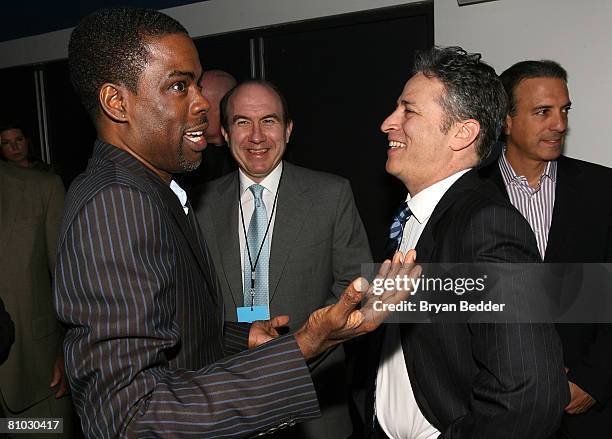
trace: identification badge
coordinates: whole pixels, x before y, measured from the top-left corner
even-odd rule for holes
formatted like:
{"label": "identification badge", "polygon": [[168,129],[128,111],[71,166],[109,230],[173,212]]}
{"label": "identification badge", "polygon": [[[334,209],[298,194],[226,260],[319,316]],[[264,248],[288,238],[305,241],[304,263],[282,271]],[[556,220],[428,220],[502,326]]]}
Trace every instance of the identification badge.
{"label": "identification badge", "polygon": [[245,322],[250,323],[257,320],[270,320],[269,306],[254,306],[252,307],[236,307],[237,312],[238,322]]}

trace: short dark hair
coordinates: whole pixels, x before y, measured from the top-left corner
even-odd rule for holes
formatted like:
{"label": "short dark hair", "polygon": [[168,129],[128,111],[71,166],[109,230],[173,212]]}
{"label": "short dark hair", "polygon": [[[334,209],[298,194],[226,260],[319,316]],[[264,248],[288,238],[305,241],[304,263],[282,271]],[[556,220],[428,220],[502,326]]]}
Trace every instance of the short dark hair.
{"label": "short dark hair", "polygon": [[4,121],[0,122],[0,133],[9,130],[13,129],[17,129],[21,131],[24,136],[24,137],[28,138],[29,136],[29,130],[26,129],[24,123],[23,125],[20,121],[12,120],[7,120],[9,121]]}
{"label": "short dark hair", "polygon": [[516,100],[514,94],[516,88],[522,80],[534,78],[556,78],[567,82],[567,71],[558,63],[551,60],[526,60],[515,64],[504,71],[500,76],[503,85],[507,95],[509,103],[508,108],[508,112],[511,116],[516,114]]}
{"label": "short dark hair", "polygon": [[82,19],[72,32],[69,43],[69,67],[72,84],[89,114],[95,122],[98,114],[98,98],[100,87],[106,82],[126,86],[131,92],[136,93],[140,75],[145,68],[149,57],[146,39],[177,33],[188,34],[184,27],[174,19],[154,9],[118,7],[100,9]]}
{"label": "short dark hair", "polygon": [[454,122],[469,119],[476,119],[480,125],[480,131],[476,141],[476,148],[480,161],[484,160],[488,155],[503,126],[507,109],[507,99],[502,85],[494,69],[481,60],[481,55],[477,53],[468,53],[462,47],[435,47],[430,50],[417,53],[413,72],[422,74],[429,78],[437,78],[443,85],[446,91],[441,97],[439,102],[445,113],[440,130],[446,134]]}
{"label": "short dark hair", "polygon": [[277,86],[270,82],[262,79],[251,79],[242,82],[236,85],[225,94],[220,103],[221,119],[221,123],[226,132],[229,132],[229,123],[227,111],[228,104],[232,96],[236,93],[238,89],[246,85],[261,85],[271,90],[280,99],[282,110],[282,122],[286,125],[291,122],[291,119],[287,102],[285,98]]}

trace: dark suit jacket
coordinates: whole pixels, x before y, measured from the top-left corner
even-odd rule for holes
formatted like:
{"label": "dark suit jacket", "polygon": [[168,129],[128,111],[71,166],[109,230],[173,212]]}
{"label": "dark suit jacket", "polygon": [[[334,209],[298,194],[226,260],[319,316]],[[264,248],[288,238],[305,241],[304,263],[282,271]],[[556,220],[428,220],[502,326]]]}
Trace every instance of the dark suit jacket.
{"label": "dark suit jacket", "polygon": [[[306,321],[311,312],[329,303],[334,303],[351,281],[360,276],[361,264],[372,262],[368,241],[347,180],[330,174],[309,170],[284,161],[271,247],[269,280],[271,316],[287,314],[291,317],[289,327],[295,331]],[[224,297],[226,319],[236,321],[236,306],[243,306],[243,294],[239,240],[239,175],[237,171],[208,184],[197,198],[197,217],[217,268]],[[337,438],[350,436],[351,428],[346,401],[348,395],[342,349],[338,348],[314,369],[313,376],[324,418],[300,425],[290,432],[292,438]]]}
{"label": "dark suit jacket", "polygon": [[212,263],[192,212],[186,216],[176,196],[165,183],[125,151],[98,141],[87,169],[72,185],[68,194],[60,239],[55,292],[58,316],[70,327],[65,340],[66,365],[76,405],[87,437],[247,437],[258,431],[283,426],[318,415],[316,397],[306,365],[293,337],[281,337],[256,349],[225,357],[246,347],[247,329],[242,325],[223,325],[223,306]]}
{"label": "dark suit jacket", "polygon": [[[612,169],[582,161],[560,156],[558,162],[553,215],[544,261],[548,263],[569,262],[599,263],[612,261]],[[563,324],[557,326],[564,350],[564,363],[570,370],[568,378],[593,396],[599,404],[585,415],[564,417],[564,423],[577,424],[568,427],[582,433],[581,437],[608,437],[612,435],[612,405],[609,401],[612,395],[612,324]],[[494,182],[508,196],[497,161],[479,172],[482,176]]]}
{"label": "dark suit jacket", "polygon": [[64,188],[59,177],[55,174],[20,168],[0,161],[0,296],[16,325],[16,341],[6,362],[0,366],[0,395],[10,412],[20,412],[55,393],[49,386],[52,370],[57,357],[61,334],[53,307],[51,284],[51,272],[55,263],[57,242],[64,198]]}
{"label": "dark suit jacket", "polygon": [[[563,373],[560,343],[552,325],[536,324],[462,324],[436,323],[432,324],[401,324],[401,339],[410,380],[419,408],[430,423],[440,431],[444,439],[525,438],[544,438],[557,427],[564,407],[568,400],[567,383]],[[482,184],[473,170],[460,178],[440,200],[421,235],[416,248],[418,262],[525,262],[538,260],[535,238],[525,220],[491,185]],[[375,380],[380,354],[373,355],[382,343],[374,338],[370,356],[375,357],[368,380],[371,386],[363,398],[366,403],[366,420],[371,424]]]}

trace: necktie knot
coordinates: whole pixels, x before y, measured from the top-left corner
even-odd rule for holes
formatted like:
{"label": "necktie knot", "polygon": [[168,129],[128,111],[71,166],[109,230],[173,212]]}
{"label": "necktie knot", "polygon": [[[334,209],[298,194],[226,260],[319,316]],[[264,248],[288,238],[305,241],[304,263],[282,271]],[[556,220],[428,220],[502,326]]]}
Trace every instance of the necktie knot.
{"label": "necktie knot", "polygon": [[262,185],[258,184],[254,184],[249,187],[254,197],[255,202],[255,206],[256,208],[261,207],[261,206],[263,202],[262,195],[264,188]]}
{"label": "necktie knot", "polygon": [[403,231],[404,226],[407,220],[412,214],[411,210],[408,206],[407,202],[404,201],[400,206],[393,218],[393,221],[390,230],[389,235],[390,239],[397,241],[401,241],[401,235]]}

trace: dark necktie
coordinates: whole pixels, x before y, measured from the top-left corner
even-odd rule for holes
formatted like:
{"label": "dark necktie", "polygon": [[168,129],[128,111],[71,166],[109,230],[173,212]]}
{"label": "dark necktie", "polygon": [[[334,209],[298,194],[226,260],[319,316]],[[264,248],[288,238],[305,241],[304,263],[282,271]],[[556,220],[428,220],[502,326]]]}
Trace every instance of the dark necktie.
{"label": "dark necktie", "polygon": [[405,224],[408,218],[413,214],[405,201],[401,203],[394,217],[390,228],[389,233],[390,244],[388,253],[394,252],[398,250],[401,244],[402,237]]}

